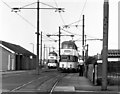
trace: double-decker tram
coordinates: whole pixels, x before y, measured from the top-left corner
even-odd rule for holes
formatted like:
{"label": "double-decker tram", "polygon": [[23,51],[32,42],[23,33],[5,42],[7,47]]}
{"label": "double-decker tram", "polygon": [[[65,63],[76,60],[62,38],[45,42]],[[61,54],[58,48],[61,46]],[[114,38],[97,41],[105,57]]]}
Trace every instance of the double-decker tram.
{"label": "double-decker tram", "polygon": [[49,53],[47,65],[49,69],[53,68],[57,68],[58,66],[57,53],[54,51]]}
{"label": "double-decker tram", "polygon": [[76,44],[72,41],[66,41],[62,42],[62,44],[61,53],[59,65],[59,70],[64,71],[62,72],[66,71],[70,72],[71,71],[76,71],[77,73],[78,67],[78,52]]}

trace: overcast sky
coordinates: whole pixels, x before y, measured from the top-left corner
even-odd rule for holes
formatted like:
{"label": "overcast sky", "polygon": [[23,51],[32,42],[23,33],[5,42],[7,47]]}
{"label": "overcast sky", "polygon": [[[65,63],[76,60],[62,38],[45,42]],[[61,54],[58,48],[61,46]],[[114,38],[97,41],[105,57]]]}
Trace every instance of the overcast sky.
{"label": "overcast sky", "polygon": [[[102,39],[103,37],[103,6],[104,0],[40,0],[40,2],[42,2],[52,6],[57,7],[65,8],[65,12],[60,12],[62,13],[55,12],[55,10],[40,10],[40,31],[42,31],[44,35],[43,38],[43,45],[44,43],[47,47],[51,47],[54,46],[56,51],[57,49],[58,51],[58,42],[51,41],[47,41],[51,39],[46,37],[46,34],[58,34],[59,28],[59,26],[67,25],[79,20],[82,20],[82,16],[84,13],[85,17],[85,35],[87,35],[87,39],[95,39],[97,38]],[[21,7],[28,4],[36,2],[38,0],[0,0],[0,7],[1,11],[0,18],[0,40],[20,45],[25,48],[32,52],[32,45],[29,43],[34,43],[34,50],[36,54],[36,36],[35,32],[37,31],[36,28],[37,24],[36,19],[37,19],[36,10],[24,10],[26,9],[21,10],[17,14],[11,11],[10,7]],[[109,49],[117,49],[118,47],[118,1],[120,1],[120,0],[109,0],[109,46],[108,44]],[[82,40],[82,29],[81,24],[82,26],[82,21],[77,22],[79,23],[75,23],[69,28],[64,28],[64,30],[68,31],[76,35],[73,39],[75,40]],[[97,53],[101,53],[102,47],[102,41],[96,40],[92,41],[87,41],[86,44],[89,44],[89,55],[96,55]],[[81,55],[82,53],[82,43],[81,41],[77,41],[75,42],[79,48],[80,52]],[[67,36],[63,37],[62,37],[61,41],[70,40],[72,39],[71,37]],[[40,7],[45,7],[49,8],[51,7],[41,4],[40,3]],[[61,30],[62,34],[71,34],[66,32]],[[52,39],[54,39],[58,40],[58,37],[51,36]],[[36,7],[36,4],[32,4],[31,6],[26,6],[29,7]],[[78,27],[74,27],[73,25],[79,25]],[[24,17],[25,19],[22,18]]]}

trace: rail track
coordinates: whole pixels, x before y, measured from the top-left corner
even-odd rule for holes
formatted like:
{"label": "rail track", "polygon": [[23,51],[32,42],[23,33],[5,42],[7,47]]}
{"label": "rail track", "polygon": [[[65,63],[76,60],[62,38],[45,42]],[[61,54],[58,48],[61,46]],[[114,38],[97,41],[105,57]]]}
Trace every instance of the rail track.
{"label": "rail track", "polygon": [[54,90],[55,87],[60,80],[68,74],[66,73],[62,73],[56,72],[46,71],[46,75],[41,76],[36,79],[34,79],[28,82],[16,87],[16,88],[13,89],[8,92],[49,92],[49,94],[52,94]]}

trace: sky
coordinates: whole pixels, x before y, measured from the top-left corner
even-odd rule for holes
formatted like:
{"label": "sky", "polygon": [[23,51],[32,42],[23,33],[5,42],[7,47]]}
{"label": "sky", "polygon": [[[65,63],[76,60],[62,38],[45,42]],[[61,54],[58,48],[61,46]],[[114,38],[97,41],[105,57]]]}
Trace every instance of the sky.
{"label": "sky", "polygon": [[[55,12],[55,10],[47,10],[41,9],[40,12],[40,33],[42,30],[43,34],[43,45],[44,43],[46,47],[55,47],[55,51],[58,51],[58,42],[50,41],[51,40],[58,40],[58,36],[52,36],[49,38],[45,35],[48,34],[54,35],[58,34],[59,30],[59,26],[65,30],[61,30],[62,35],[63,34],[67,35],[76,34],[73,38],[73,40],[77,40],[75,42],[79,49],[79,53],[82,54],[82,26],[82,20],[83,14],[85,17],[85,31],[86,39],[102,39],[103,37],[103,6],[104,0],[40,0],[40,7],[43,8],[51,8],[49,7],[51,6],[56,7],[64,8],[64,12]],[[13,12],[11,8],[17,7],[21,7],[32,3],[37,2],[37,0],[0,0],[0,40],[1,40],[19,45],[23,47],[32,52],[33,52],[33,46],[31,43],[35,44],[34,45],[34,52],[36,55],[36,41],[37,41],[35,32],[37,31],[36,26],[37,28],[37,13],[35,9],[34,10],[22,9],[18,12],[17,13]],[[109,0],[109,25],[108,44],[108,48],[111,49],[117,49],[118,47],[118,3],[120,0]],[[98,53],[100,54],[102,49],[102,41],[98,40],[94,40],[92,41],[86,41],[86,45],[87,43],[89,45],[88,52],[90,56],[95,55]],[[61,38],[61,42],[66,41],[72,40],[71,36],[62,36]],[[68,25],[76,21],[80,21],[78,22],[73,24],[68,28],[63,28],[64,25]],[[36,3],[25,7],[36,7]],[[75,25],[79,25],[76,28]],[[48,53],[48,48],[47,50],[46,50]],[[48,6],[46,5],[50,5],[50,6]]]}

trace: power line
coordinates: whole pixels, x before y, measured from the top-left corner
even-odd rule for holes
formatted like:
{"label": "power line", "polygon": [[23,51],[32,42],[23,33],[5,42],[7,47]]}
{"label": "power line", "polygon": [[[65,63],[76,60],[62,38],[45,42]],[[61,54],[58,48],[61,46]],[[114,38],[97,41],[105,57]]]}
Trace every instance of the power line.
{"label": "power line", "polygon": [[75,21],[67,25],[70,26],[71,25],[79,22],[83,20],[78,20],[76,21]]}
{"label": "power line", "polygon": [[50,5],[42,2],[38,2],[44,5],[46,5],[53,8],[57,8],[55,7]]}
{"label": "power line", "polygon": [[11,9],[11,8],[7,3],[2,0],[1,0],[5,5]]}
{"label": "power line", "polygon": [[83,35],[76,34],[63,29],[64,28],[61,28],[62,30],[68,33],[73,34],[78,36],[82,36]]}
{"label": "power line", "polygon": [[[80,20],[84,10],[87,2],[87,0],[86,0],[82,9],[79,19]],[[78,25],[79,23],[81,21],[78,21]]]}
{"label": "power line", "polygon": [[21,8],[25,8],[26,7],[34,4],[38,2],[35,2],[21,7]]}
{"label": "power line", "polygon": [[36,27],[31,23],[24,17],[18,13],[14,12],[19,16],[30,25],[34,28],[37,29],[37,27]]}
{"label": "power line", "polygon": [[87,1],[88,0],[86,0],[82,9],[79,20],[76,21],[69,24],[67,25],[73,25],[71,24],[79,23],[81,20],[82,22],[81,17],[83,12],[85,8]]}
{"label": "power line", "polygon": [[[14,12],[26,22],[34,28],[37,29],[37,27],[36,27],[23,16],[16,12]],[[10,6],[5,2],[1,0],[5,5],[11,9],[13,8]],[[28,6],[35,3],[36,2],[29,4],[25,6],[22,7],[24,7]],[[55,40],[55,39],[48,37],[47,38],[54,40]],[[45,36],[46,38],[46,33]]]}
{"label": "power line", "polygon": [[[64,25],[65,25],[65,22],[61,13],[60,11],[59,13],[60,17]],[[58,8],[58,5],[56,1],[54,0],[55,3],[57,8]]]}

